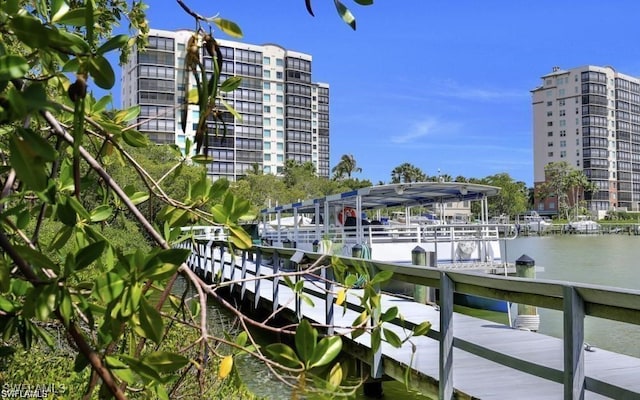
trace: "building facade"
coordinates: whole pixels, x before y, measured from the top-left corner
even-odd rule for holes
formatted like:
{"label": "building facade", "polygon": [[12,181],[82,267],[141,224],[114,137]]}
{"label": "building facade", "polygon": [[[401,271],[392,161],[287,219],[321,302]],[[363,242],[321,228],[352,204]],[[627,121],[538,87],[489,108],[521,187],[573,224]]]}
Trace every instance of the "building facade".
{"label": "building facade", "polygon": [[[214,162],[207,165],[207,173],[214,179],[224,178],[235,180],[258,167],[262,172],[281,175],[287,160],[293,160],[300,163],[311,162],[315,165],[318,176],[329,177],[329,84],[312,82],[312,55],[289,50],[274,44],[257,45],[225,40],[217,40],[223,56],[221,82],[232,76],[241,76],[242,82],[237,89],[222,96],[224,102],[235,109],[242,118],[237,118],[220,103],[220,119],[207,118],[208,151]],[[184,60],[188,41],[193,33],[186,30],[174,31],[150,30],[149,45],[145,51],[136,51],[122,70],[122,99],[124,108],[139,104],[141,112],[136,122],[140,124],[138,129],[148,135],[153,142],[161,144],[176,144],[184,151],[187,138],[192,141],[200,115],[197,106],[191,104],[186,115],[186,132],[182,131],[181,106],[190,89],[195,88],[193,75],[186,85]],[[207,71],[214,72],[213,60],[202,50],[201,60]]]}
{"label": "building facade", "polygon": [[[620,210],[637,211],[640,200],[640,79],[620,73],[611,67],[584,66],[567,70],[554,67],[551,73],[542,76],[542,85],[532,90],[533,116],[534,184],[537,185],[545,181],[545,166],[551,162],[565,161],[570,165],[581,170],[597,188],[597,192],[583,194],[591,213],[603,215],[607,210]],[[537,211],[543,214],[557,214],[557,205],[553,198],[536,203]]]}

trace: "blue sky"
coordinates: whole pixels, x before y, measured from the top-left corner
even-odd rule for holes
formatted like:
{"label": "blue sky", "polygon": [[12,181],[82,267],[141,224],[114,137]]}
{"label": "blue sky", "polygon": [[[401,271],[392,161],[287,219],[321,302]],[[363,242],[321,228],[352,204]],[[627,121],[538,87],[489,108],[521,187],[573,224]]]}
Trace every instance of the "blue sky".
{"label": "blue sky", "polygon": [[[567,69],[584,65],[610,65],[625,74],[640,76],[640,23],[640,3],[636,0],[603,2],[594,0],[566,1],[541,0],[529,2],[511,0],[481,1],[378,0],[371,6],[363,7],[350,0],[342,0],[357,17],[357,30],[353,31],[337,16],[332,0],[312,0],[316,17],[308,16],[303,0],[184,0],[192,9],[205,16],[218,14],[239,24],[244,32],[243,41],[254,44],[275,43],[289,49],[311,54],[313,58],[313,80],[330,83],[331,167],[335,165],[343,154],[352,154],[363,171],[354,177],[389,182],[392,169],[405,162],[415,165],[429,175],[443,174],[480,178],[503,172],[530,185],[533,179],[532,124],[530,90],[540,84],[540,77],[556,66]],[[151,28],[172,30],[193,27],[193,21],[173,0],[147,0]],[[231,39],[220,32],[213,36]]]}

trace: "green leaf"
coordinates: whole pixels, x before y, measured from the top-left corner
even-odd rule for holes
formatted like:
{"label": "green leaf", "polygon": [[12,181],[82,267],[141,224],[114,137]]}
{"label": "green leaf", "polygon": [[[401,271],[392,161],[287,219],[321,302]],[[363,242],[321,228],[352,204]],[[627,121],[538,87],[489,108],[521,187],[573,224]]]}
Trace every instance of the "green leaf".
{"label": "green leaf", "polygon": [[234,76],[225,80],[220,86],[220,91],[225,92],[231,92],[239,87],[242,82],[242,78],[238,76]]}
{"label": "green leaf", "polygon": [[188,364],[189,359],[181,355],[174,353],[163,351],[157,351],[148,354],[143,357],[142,361],[153,368],[162,373],[172,373]]}
{"label": "green leaf", "polygon": [[100,257],[104,251],[107,243],[104,241],[100,241],[91,244],[87,246],[80,249],[75,258],[76,263],[75,270],[78,271],[88,266]]}
{"label": "green leaf", "polygon": [[128,122],[136,118],[140,115],[141,109],[140,105],[135,105],[124,110],[120,110],[116,113],[114,117],[114,121],[119,124],[119,123]]}
{"label": "green leaf", "polygon": [[129,145],[133,147],[138,147],[140,148],[145,147],[149,144],[149,140],[147,136],[134,129],[128,129],[122,132],[122,137],[125,142]]}
{"label": "green leaf", "polygon": [[389,280],[393,276],[393,272],[388,270],[384,270],[377,273],[370,282],[372,285],[384,282]]}
{"label": "green leaf", "polygon": [[91,217],[89,213],[76,197],[72,196],[68,196],[67,200],[69,204],[73,209],[80,217],[82,219],[88,221]]}
{"label": "green leaf", "polygon": [[385,311],[380,318],[382,322],[389,322],[396,318],[398,314],[398,308],[394,306]]}
{"label": "green leaf", "polygon": [[386,341],[394,347],[396,348],[400,348],[402,344],[402,342],[398,335],[394,332],[388,329],[384,328],[383,329],[384,336]]}
{"label": "green leaf", "polygon": [[53,0],[51,4],[51,22],[55,23],[59,21],[59,19],[63,17],[70,9],[65,0]]}
{"label": "green leaf", "polygon": [[73,314],[73,310],[71,297],[68,291],[65,289],[61,294],[60,302],[59,307],[59,311],[65,325],[68,326],[69,322],[72,318]]}
{"label": "green leaf", "polygon": [[271,359],[285,366],[291,368],[299,368],[305,365],[298,359],[296,354],[291,347],[281,343],[276,343],[265,346],[265,350]]}
{"label": "green leaf", "polygon": [[356,23],[355,18],[353,15],[346,6],[338,0],[334,0],[334,3],[338,12],[338,13],[345,23],[346,23],[354,30],[356,30]]}
{"label": "green leaf", "polygon": [[358,4],[364,6],[372,5],[373,4],[373,0],[353,0]]}
{"label": "green leaf", "polygon": [[329,336],[321,339],[315,348],[313,356],[309,363],[310,368],[318,367],[326,365],[333,361],[340,353],[342,348],[342,340],[340,336]]}
{"label": "green leaf", "polygon": [[425,321],[420,324],[414,328],[413,333],[414,336],[419,336],[426,335],[429,331],[431,328],[431,324],[429,321]]}
{"label": "green leaf", "polygon": [[242,38],[243,34],[240,27],[235,23],[229,20],[217,17],[212,20],[218,27],[222,31],[226,34],[233,37],[238,38]]}
{"label": "green leaf", "polygon": [[101,55],[106,53],[112,50],[120,48],[126,44],[129,38],[129,36],[125,34],[121,34],[115,36],[111,38],[99,47],[96,52]]}
{"label": "green leaf", "polygon": [[14,247],[17,252],[22,257],[28,262],[39,269],[48,269],[52,270],[57,273],[59,271],[59,267],[52,261],[42,252],[38,251],[26,246],[18,245]]}
{"label": "green leaf", "polygon": [[295,344],[298,356],[305,363],[309,361],[313,355],[317,340],[318,334],[317,330],[312,327],[308,320],[305,319],[301,321],[296,330],[295,339]]}
{"label": "green leaf", "polygon": [[152,340],[156,343],[159,344],[164,334],[164,323],[160,313],[153,307],[149,304],[147,300],[143,297],[140,302],[140,308],[139,319],[140,327],[144,333],[144,337]]}
{"label": "green leaf", "polygon": [[11,20],[11,28],[18,39],[28,46],[34,48],[46,48],[48,45],[51,30],[46,28],[41,21],[29,15],[26,15],[15,15]]}
{"label": "green leaf", "polygon": [[0,80],[7,80],[21,78],[29,71],[29,66],[25,58],[18,55],[11,55],[6,55],[0,56]]}
{"label": "green leaf", "polygon": [[248,340],[248,335],[246,331],[243,331],[236,337],[235,342],[238,346],[243,347],[245,346]]}
{"label": "green leaf", "polygon": [[97,102],[91,107],[91,114],[98,114],[105,110],[107,105],[111,103],[113,99],[111,95],[105,95]]}
{"label": "green leaf", "polygon": [[124,290],[125,284],[125,280],[119,275],[113,272],[109,272],[98,276],[95,281],[95,289],[92,293],[93,296],[106,304],[109,304],[120,296]]}
{"label": "green leaf", "polygon": [[42,191],[46,189],[48,184],[48,171],[46,167],[46,161],[51,161],[55,159],[55,151],[48,142],[31,130],[20,128],[16,131],[20,134],[10,136],[9,146],[10,152],[10,159],[18,177],[26,184],[28,188],[37,191]]}
{"label": "green leaf", "polygon": [[92,222],[100,222],[105,220],[111,217],[112,213],[112,209],[110,206],[104,205],[100,205],[91,211],[90,216],[91,223]]}
{"label": "green leaf", "polygon": [[81,27],[85,26],[87,22],[86,19],[86,7],[79,7],[72,9],[57,18],[56,22],[60,24]]}
{"label": "green leaf", "polygon": [[89,73],[93,78],[96,85],[103,89],[111,89],[115,83],[115,74],[109,62],[105,57],[101,56],[96,56],[89,59],[88,68]]}

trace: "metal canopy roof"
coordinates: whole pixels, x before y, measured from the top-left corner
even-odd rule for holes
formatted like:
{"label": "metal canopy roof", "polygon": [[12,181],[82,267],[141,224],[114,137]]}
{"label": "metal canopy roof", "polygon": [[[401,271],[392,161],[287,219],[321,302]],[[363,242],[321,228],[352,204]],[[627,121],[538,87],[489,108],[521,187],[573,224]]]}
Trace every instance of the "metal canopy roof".
{"label": "metal canopy roof", "polygon": [[331,205],[346,205],[355,206],[357,197],[360,197],[362,210],[400,206],[426,206],[434,204],[451,202],[479,200],[483,198],[497,195],[501,188],[492,186],[459,182],[420,182],[414,183],[393,184],[368,187],[340,194],[332,195],[322,198],[263,209],[261,214],[273,214],[279,212],[286,212],[295,209],[299,212],[314,212],[317,204],[322,211],[326,201]]}

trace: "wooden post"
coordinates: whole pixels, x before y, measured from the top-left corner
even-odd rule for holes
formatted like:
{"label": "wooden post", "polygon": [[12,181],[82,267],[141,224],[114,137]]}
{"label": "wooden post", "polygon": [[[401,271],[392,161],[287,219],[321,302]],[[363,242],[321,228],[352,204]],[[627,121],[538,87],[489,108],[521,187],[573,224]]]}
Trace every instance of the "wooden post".
{"label": "wooden post", "polygon": [[439,399],[452,400],[453,392],[453,313],[454,283],[444,271],[440,275],[440,331],[439,354]]}
{"label": "wooden post", "polygon": [[584,301],[573,287],[567,285],[564,289],[564,333],[564,399],[571,400],[580,400],[584,399],[585,391],[584,346],[584,320],[585,314]]}
{"label": "wooden post", "polygon": [[[537,307],[525,304],[518,304],[518,313],[514,324],[516,329],[524,329],[536,332],[539,328],[540,321],[539,316],[537,313]],[[535,279],[536,275],[535,268],[535,261],[527,255],[523,255],[515,261],[517,276],[522,278]]]}
{"label": "wooden post", "polygon": [[[427,261],[426,252],[421,246],[416,246],[411,253],[412,264],[414,265],[427,266]],[[413,298],[415,302],[422,304],[427,304],[427,287],[422,285],[414,284],[414,293]]]}

